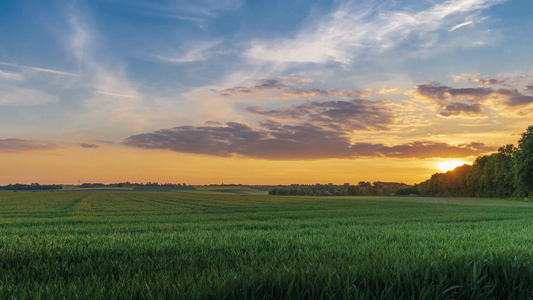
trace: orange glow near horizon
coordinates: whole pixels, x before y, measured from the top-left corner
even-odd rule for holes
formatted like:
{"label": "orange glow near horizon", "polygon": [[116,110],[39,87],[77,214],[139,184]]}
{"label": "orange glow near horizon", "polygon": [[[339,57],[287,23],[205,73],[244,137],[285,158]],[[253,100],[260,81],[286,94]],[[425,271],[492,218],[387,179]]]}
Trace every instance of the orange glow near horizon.
{"label": "orange glow near horizon", "polygon": [[378,158],[283,161],[265,160],[237,157],[231,158],[179,153],[168,151],[139,149],[112,145],[97,149],[69,148],[52,152],[15,153],[5,154],[11,156],[3,162],[4,172],[0,173],[0,186],[12,183],[77,184],[78,178],[82,183],[87,182],[115,183],[120,182],[136,182],[183,183],[196,185],[229,183],[254,185],[259,184],[269,185],[298,183],[303,184],[328,183],[340,184],[347,183],[356,184],[360,181],[368,181],[403,182],[409,184],[418,183],[427,179],[434,173],[437,160],[429,159]]}
{"label": "orange glow near horizon", "polygon": [[443,172],[447,172],[453,170],[457,167],[464,165],[469,163],[465,161],[453,160],[447,160],[449,161],[444,161],[437,164],[438,169]]}

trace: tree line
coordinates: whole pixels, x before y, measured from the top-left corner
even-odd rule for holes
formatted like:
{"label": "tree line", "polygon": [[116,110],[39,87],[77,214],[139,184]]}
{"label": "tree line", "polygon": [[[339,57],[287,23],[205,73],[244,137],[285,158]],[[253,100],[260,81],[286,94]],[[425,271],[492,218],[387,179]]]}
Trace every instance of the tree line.
{"label": "tree line", "polygon": [[472,165],[464,165],[445,173],[437,173],[432,175],[431,178],[414,186],[406,191],[428,196],[457,196],[490,197],[504,198],[509,197],[533,197],[533,126],[529,126],[526,131],[522,134],[517,147],[511,144],[500,147],[497,152],[492,154],[478,157]]}
{"label": "tree line", "polygon": [[330,184],[326,185],[300,185],[280,186],[273,188],[269,191],[269,195],[282,195],[305,196],[378,196],[395,194],[401,191],[406,190],[409,185],[403,183],[391,182],[381,182],[379,181],[371,183],[371,182],[360,181],[357,185],[334,185]]}
{"label": "tree line", "polygon": [[15,190],[13,191],[19,190],[23,190],[21,191],[28,190],[54,190],[61,189],[64,187],[61,185],[54,184],[48,185],[44,185],[37,183],[27,184],[23,184],[17,183],[15,184],[10,184],[6,186],[2,186],[1,185],[0,190]]}

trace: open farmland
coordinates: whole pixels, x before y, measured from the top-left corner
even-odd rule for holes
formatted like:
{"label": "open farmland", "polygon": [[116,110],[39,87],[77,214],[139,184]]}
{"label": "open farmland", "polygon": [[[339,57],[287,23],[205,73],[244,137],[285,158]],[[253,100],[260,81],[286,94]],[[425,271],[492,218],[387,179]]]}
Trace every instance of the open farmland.
{"label": "open farmland", "polygon": [[0,299],[49,298],[213,298],[282,298],[299,299],[342,298],[422,299],[475,298],[520,299],[533,297],[533,223],[533,204],[516,201],[449,198],[355,197],[292,197],[194,192],[190,193],[162,193],[2,192],[0,196]]}

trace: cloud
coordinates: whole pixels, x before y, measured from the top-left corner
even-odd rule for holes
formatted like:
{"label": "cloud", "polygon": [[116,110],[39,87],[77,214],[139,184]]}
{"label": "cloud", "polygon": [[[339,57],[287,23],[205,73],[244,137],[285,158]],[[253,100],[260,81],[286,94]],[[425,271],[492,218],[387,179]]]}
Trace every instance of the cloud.
{"label": "cloud", "polygon": [[140,1],[125,1],[126,4],[140,7],[139,13],[143,14],[154,15],[158,17],[189,21],[192,22],[201,28],[207,25],[210,20],[214,19],[223,12],[235,10],[241,7],[244,1],[240,0],[225,0],[227,1],[211,0],[185,1],[173,1],[169,0],[157,1],[142,0]]}
{"label": "cloud", "polygon": [[340,90],[342,89],[316,89],[318,88],[307,89],[301,88],[310,80],[293,77],[281,77],[276,79],[264,79],[256,80],[257,84],[249,87],[241,86],[225,89],[218,92],[222,96],[256,95],[270,92],[274,94],[272,96],[278,99],[292,99],[304,97],[329,97],[352,98],[369,97],[371,94],[367,92]]}
{"label": "cloud", "polygon": [[8,79],[9,80],[20,81],[24,80],[24,76],[21,74],[17,73],[7,72],[0,70],[0,78]]}
{"label": "cloud", "polygon": [[[479,103],[494,94],[495,90],[491,88],[480,87],[472,88],[454,88],[447,86],[440,85],[437,83],[423,83],[423,84],[415,86],[415,95],[433,102],[437,103],[440,108],[444,110],[438,114],[443,117],[459,116],[474,117],[479,117],[483,116],[483,109]],[[475,103],[472,104],[467,104],[456,101],[461,100]]]}
{"label": "cloud", "polygon": [[529,85],[525,87],[524,86],[524,90],[527,92],[533,93],[533,85]]}
{"label": "cloud", "polygon": [[39,90],[27,88],[12,87],[0,89],[0,106],[32,106],[50,104],[59,102],[59,98],[57,96],[48,94]]}
{"label": "cloud", "polygon": [[207,121],[203,123],[206,125],[218,125],[216,126],[220,125],[223,125],[223,123],[214,121]]}
{"label": "cloud", "polygon": [[257,107],[250,107],[245,109],[246,112],[256,115],[278,119],[290,119],[308,122],[319,126],[332,128],[338,130],[388,130],[389,126],[394,123],[394,115],[391,109],[387,107],[384,102],[376,102],[358,99],[348,101],[307,102],[302,104],[265,111]]}
{"label": "cloud", "polygon": [[467,99],[475,101],[476,100],[480,100],[484,99],[490,95],[494,92],[494,90],[490,88],[478,87],[476,88],[451,88],[446,92],[450,97],[459,98],[467,98]]}
{"label": "cloud", "polygon": [[423,84],[415,86],[415,92],[417,95],[427,99],[439,102],[439,101],[446,100],[449,96],[445,94],[450,88],[450,87],[438,85],[437,83],[423,83]]}
{"label": "cloud", "polygon": [[[414,94],[420,98],[428,100],[437,104],[443,110],[438,114],[443,117],[459,116],[470,117],[482,117],[484,110],[482,105],[489,106],[497,106],[496,109],[507,108],[513,110],[520,107],[521,111],[514,111],[523,116],[530,114],[531,110],[527,109],[533,102],[533,96],[521,92],[516,88],[502,88],[496,89],[489,87],[459,88],[455,88],[434,83],[424,83],[416,86]],[[469,79],[470,82],[474,81],[483,84],[502,84],[507,80],[503,79],[481,79],[477,78],[473,80]],[[522,89],[527,93],[532,90],[530,86],[526,86]],[[469,103],[462,103],[465,101]]]}
{"label": "cloud", "polygon": [[35,151],[56,150],[65,148],[64,146],[53,142],[43,141],[28,140],[12,138],[10,139],[0,139],[0,153],[11,153],[31,151]]}
{"label": "cloud", "polygon": [[525,95],[519,92],[518,90],[514,89],[498,89],[496,92],[497,94],[505,97],[506,99],[504,102],[506,105],[514,107],[515,106],[524,106],[533,103],[533,96]]}
{"label": "cloud", "polygon": [[126,131],[144,126],[147,119],[149,119],[154,109],[147,108],[143,100],[143,94],[139,92],[139,84],[128,81],[127,66],[120,57],[115,56],[104,48],[101,42],[100,33],[96,30],[99,26],[92,26],[93,19],[86,12],[80,3],[75,3],[66,10],[71,32],[68,41],[68,49],[80,68],[83,81],[78,81],[78,88],[85,90],[79,106],[82,108],[76,118],[72,120],[71,127],[84,127],[91,126],[96,127],[107,124],[117,130]]}
{"label": "cloud", "polygon": [[470,105],[462,103],[457,102],[453,102],[445,106],[444,111],[439,113],[439,115],[446,117],[462,115],[475,116],[482,116],[483,109],[480,104],[474,104]]}
{"label": "cloud", "polygon": [[76,77],[80,75],[74,73],[68,72],[52,69],[43,68],[31,66],[28,66],[16,64],[4,62],[0,62],[0,65],[10,66],[13,67],[20,68],[20,69],[28,71],[28,70],[41,72],[53,74],[57,75],[72,76]]}
{"label": "cloud", "polygon": [[423,83],[423,84],[415,86],[416,91],[416,95],[420,96],[427,99],[440,103],[444,101],[449,101],[457,98],[462,99],[473,101],[480,101],[485,99],[493,94],[495,90],[491,88],[480,87],[472,88],[454,88],[446,86],[439,85],[438,83]]}
{"label": "cloud", "polygon": [[475,156],[494,151],[496,150],[496,148],[487,146],[482,143],[459,144],[455,146],[443,143],[424,141],[417,141],[409,143],[393,146],[387,146],[380,144],[356,143],[352,147],[357,156],[376,156],[402,158],[431,158],[435,157],[444,158],[454,158]]}
{"label": "cloud", "polygon": [[268,90],[279,90],[293,86],[286,82],[281,81],[276,79],[260,79],[256,80],[257,84],[250,87],[238,86],[226,89],[219,92],[221,96],[231,96],[245,94],[250,94],[248,95],[257,94],[261,94]]}
{"label": "cloud", "polygon": [[401,94],[407,92],[404,90],[396,87],[394,88],[390,88],[382,87],[380,90],[376,91],[377,96],[378,95],[395,94]]}
{"label": "cloud", "polygon": [[97,144],[88,143],[84,142],[79,142],[79,145],[83,148],[101,148],[101,145]]}
{"label": "cloud", "polygon": [[308,123],[293,125],[283,125],[274,121],[267,121],[261,124],[262,128],[256,130],[247,124],[232,122],[219,126],[184,126],[131,136],[125,139],[121,143],[128,146],[149,149],[158,149],[186,153],[202,154],[215,156],[228,157],[236,155],[269,160],[311,160],[335,158],[375,157],[419,158],[441,157],[445,158],[473,156],[496,150],[481,143],[462,144],[454,146],[449,144],[424,141],[420,141],[393,146],[388,146],[381,144],[359,143],[352,144],[349,136],[344,132],[324,128]]}
{"label": "cloud", "polygon": [[[505,88],[495,89],[488,87],[462,88],[456,88],[440,85],[436,83],[424,83],[415,86],[415,95],[421,98],[429,100],[437,104],[442,110],[439,115],[445,117],[457,116],[478,117],[483,116],[483,110],[482,104],[489,105],[494,105],[494,103],[499,103],[505,107],[510,108],[527,106],[533,103],[533,96],[524,94],[515,88]],[[496,83],[501,83],[505,80],[495,79],[474,79],[476,82],[485,84]],[[528,110],[523,110],[517,113],[522,116],[529,114]],[[528,92],[528,85],[523,89]],[[463,103],[459,100],[470,102],[468,103]],[[485,103],[490,98],[492,101]]]}
{"label": "cloud", "polygon": [[487,79],[475,78],[474,81],[478,83],[485,84],[500,84],[504,83],[505,80],[501,79]]}
{"label": "cloud", "polygon": [[473,22],[471,21],[468,21],[461,23],[451,28],[449,31],[450,32],[454,31],[462,27],[473,24]]}
{"label": "cloud", "polygon": [[130,137],[124,140],[122,144],[138,147],[152,149],[166,149],[179,152],[202,154],[207,154],[216,156],[229,157],[236,153],[242,152],[241,148],[243,144],[252,144],[260,140],[268,137],[267,133],[253,130],[249,125],[234,122],[230,122],[223,126],[202,126],[198,127],[190,126],[182,126],[171,129],[164,129],[151,133],[142,134]]}
{"label": "cloud", "polygon": [[130,95],[124,94],[116,93],[105,91],[98,90],[97,93],[107,95],[120,97],[131,98],[136,98],[138,97],[134,95]]}
{"label": "cloud", "polygon": [[221,40],[214,41],[198,42],[188,49],[183,55],[175,57],[166,56],[162,55],[157,55],[156,58],[165,61],[175,63],[182,63],[199,61],[203,61],[207,59],[208,55],[207,51],[218,45],[223,41]]}
{"label": "cloud", "polygon": [[[350,64],[353,57],[361,51],[366,49],[381,50],[391,49],[402,43],[405,43],[407,37],[414,33],[420,36],[427,32],[435,31],[449,25],[450,19],[460,20],[467,16],[473,18],[478,14],[479,10],[487,8],[498,3],[504,2],[504,0],[451,0],[435,4],[424,10],[416,12],[408,8],[402,8],[394,7],[395,1],[384,4],[374,1],[343,1],[337,10],[324,19],[320,20],[310,20],[311,25],[300,30],[294,37],[274,40],[256,40],[252,42],[251,46],[245,53],[247,57],[258,60],[277,62],[306,62],[323,63],[329,61],[336,61],[345,64]],[[462,26],[468,25],[463,22]],[[455,29],[462,27],[458,25]]]}

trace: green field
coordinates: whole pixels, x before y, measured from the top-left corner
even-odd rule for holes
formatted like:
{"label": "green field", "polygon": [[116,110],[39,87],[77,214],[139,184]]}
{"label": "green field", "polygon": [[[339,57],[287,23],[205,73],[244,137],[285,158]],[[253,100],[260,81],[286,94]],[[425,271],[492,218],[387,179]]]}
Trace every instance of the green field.
{"label": "green field", "polygon": [[518,201],[447,198],[395,197],[292,197],[204,192],[163,193],[129,192],[120,193],[46,192],[1,192],[0,197],[0,299],[122,298],[225,299],[358,299],[524,299],[533,298],[533,204]]}
{"label": "green field", "polygon": [[205,193],[212,193],[233,194],[237,194],[258,195],[267,195],[270,188],[257,187],[247,186],[195,186],[196,190]]}

